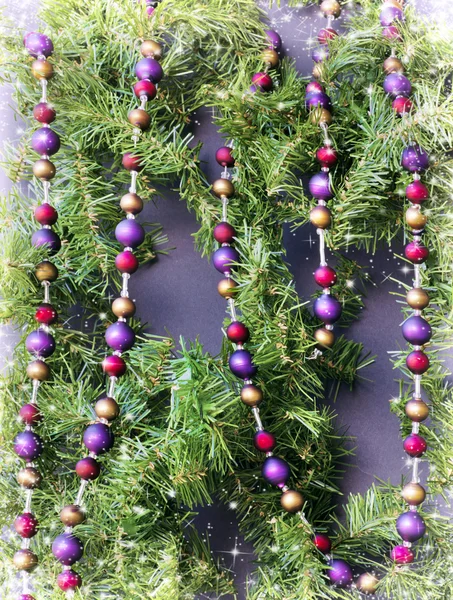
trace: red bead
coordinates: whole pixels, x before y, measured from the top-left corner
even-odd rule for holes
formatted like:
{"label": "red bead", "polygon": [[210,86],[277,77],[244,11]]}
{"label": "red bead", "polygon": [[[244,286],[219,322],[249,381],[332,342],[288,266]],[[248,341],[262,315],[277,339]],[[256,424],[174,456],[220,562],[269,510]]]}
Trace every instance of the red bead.
{"label": "red bead", "polygon": [[215,156],[216,160],[221,166],[230,168],[234,166],[235,161],[232,155],[232,148],[224,146],[217,150]]}
{"label": "red bead", "polygon": [[260,72],[253,75],[252,79],[252,83],[256,85],[257,87],[263,91],[268,91],[272,90],[273,84],[271,77],[266,73]]}
{"label": "red bead", "polygon": [[411,100],[407,98],[400,96],[395,99],[392,103],[392,108],[399,114],[405,114],[410,113],[413,107],[413,104]]}
{"label": "red bead", "polygon": [[222,244],[225,243],[232,243],[236,234],[236,232],[233,226],[226,222],[221,222],[217,225],[216,225],[213,231],[213,234],[216,241]]}
{"label": "red bead", "polygon": [[404,440],[403,445],[404,449],[409,456],[414,457],[421,457],[427,449],[427,444],[424,438],[417,434],[411,434]]}
{"label": "red bead", "polygon": [[402,545],[400,545],[393,548],[391,552],[391,557],[393,561],[397,564],[411,564],[414,560],[414,554],[410,548]]}
{"label": "red bead", "polygon": [[318,149],[316,153],[316,158],[320,163],[322,167],[328,167],[328,168],[332,167],[337,163],[338,157],[336,150],[330,146],[325,146]]}
{"label": "red bead", "polygon": [[228,327],[226,331],[229,340],[234,343],[245,343],[249,338],[249,331],[247,327],[242,323],[238,321],[233,321]]}
{"label": "red bead", "polygon": [[331,543],[330,539],[326,534],[318,533],[314,535],[313,542],[316,548],[321,552],[325,554],[329,553],[331,549]]}
{"label": "red bead", "polygon": [[337,36],[338,32],[332,28],[323,28],[319,31],[318,36],[318,40],[320,44],[327,44],[329,40],[330,40]]}
{"label": "red bead", "polygon": [[14,523],[14,527],[16,531],[21,537],[26,538],[30,538],[34,536],[37,532],[38,522],[32,513],[28,512],[20,515],[15,519]]}
{"label": "red bead", "polygon": [[80,575],[71,569],[72,570],[66,570],[60,573],[57,577],[57,583],[62,591],[69,591],[81,586],[82,582]]}
{"label": "red bead", "polygon": [[115,259],[115,265],[121,273],[127,273],[132,274],[136,272],[139,266],[138,260],[131,250],[125,250],[118,254]]}
{"label": "red bead", "polygon": [[429,255],[429,251],[427,247],[422,244],[418,242],[412,242],[407,244],[405,248],[405,257],[413,263],[418,264],[425,262]]}
{"label": "red bead", "polygon": [[323,87],[319,82],[315,81],[312,81],[307,84],[306,89],[306,94],[314,92],[324,92]]}
{"label": "red bead", "polygon": [[42,420],[42,415],[38,407],[34,404],[30,403],[26,404],[20,409],[19,414],[20,419],[27,425],[34,425],[38,423],[38,422]]}
{"label": "red bead", "polygon": [[42,225],[52,225],[56,223],[58,219],[58,213],[53,206],[47,203],[43,203],[35,209],[34,216],[37,221]]}
{"label": "red bead", "polygon": [[115,355],[111,355],[106,357],[102,363],[103,372],[109,376],[119,377],[123,375],[126,371],[126,362],[119,356]]}
{"label": "red bead", "polygon": [[264,431],[257,431],[254,437],[254,444],[257,450],[264,452],[271,452],[275,448],[276,442],[275,436],[271,433]]}
{"label": "red bead", "polygon": [[157,93],[157,89],[155,85],[150,80],[144,79],[134,84],[133,89],[135,94],[137,98],[144,96],[146,96],[147,100],[151,100],[155,97]]}
{"label": "red bead", "polygon": [[426,185],[424,185],[420,180],[415,180],[406,187],[406,196],[409,201],[415,204],[422,204],[429,196],[429,191]]}
{"label": "red bead", "polygon": [[408,355],[406,359],[406,364],[408,368],[413,374],[420,375],[426,372],[429,368],[430,364],[428,356],[423,352],[419,350],[415,350]]}
{"label": "red bead", "polygon": [[55,323],[58,318],[58,313],[51,304],[45,303],[41,303],[38,307],[35,314],[35,318],[38,323],[49,325]]}
{"label": "red bead", "polygon": [[33,116],[37,121],[42,123],[49,124],[53,122],[56,117],[56,111],[48,104],[43,102],[36,105],[33,110]]}
{"label": "red bead", "polygon": [[122,161],[123,167],[130,171],[141,171],[143,167],[140,157],[136,156],[128,152],[123,155]]}
{"label": "red bead", "polygon": [[94,480],[99,476],[101,468],[99,463],[95,459],[91,457],[85,457],[77,462],[75,469],[78,476],[83,479],[88,480]]}
{"label": "red bead", "polygon": [[314,277],[317,284],[324,288],[333,286],[337,280],[337,276],[336,271],[332,268],[326,265],[317,268],[314,274]]}

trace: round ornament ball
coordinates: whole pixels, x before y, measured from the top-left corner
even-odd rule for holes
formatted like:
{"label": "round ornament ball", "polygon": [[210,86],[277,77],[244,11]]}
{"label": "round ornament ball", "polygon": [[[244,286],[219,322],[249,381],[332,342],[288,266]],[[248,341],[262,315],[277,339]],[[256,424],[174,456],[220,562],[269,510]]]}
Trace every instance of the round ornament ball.
{"label": "round ornament ball", "polygon": [[37,405],[32,403],[28,403],[21,407],[19,414],[21,421],[28,425],[35,425],[42,420],[42,415]]}
{"label": "round ornament ball", "polygon": [[127,193],[121,198],[120,202],[120,206],[123,211],[128,214],[133,214],[135,215],[140,213],[143,209],[143,201],[141,197],[135,193]]}
{"label": "round ornament ball", "polygon": [[326,348],[331,348],[335,341],[335,334],[330,330],[326,328],[320,328],[315,331],[314,336],[318,344],[321,349]]}
{"label": "round ornament ball", "polygon": [[108,397],[103,397],[98,400],[95,405],[94,409],[96,414],[98,418],[106,419],[108,421],[113,421],[118,417],[120,413],[120,409],[118,404],[114,398]]}
{"label": "round ornament ball", "polygon": [[58,152],[60,148],[60,138],[53,130],[48,127],[42,127],[34,132],[31,138],[31,145],[34,151],[41,155],[50,156]]}
{"label": "round ornament ball", "polygon": [[239,262],[239,254],[233,247],[229,246],[222,246],[214,252],[212,260],[215,268],[221,273],[231,273],[232,268],[234,268],[232,264]]}
{"label": "round ornament ball", "polygon": [[247,327],[241,322],[237,321],[233,321],[227,328],[226,333],[228,338],[232,343],[241,344],[245,343],[249,338],[249,331]]}
{"label": "round ornament ball", "polygon": [[65,570],[58,574],[57,579],[57,583],[60,589],[65,592],[74,590],[79,587],[80,587],[82,583],[82,579],[80,575],[71,569]]}
{"label": "round ornament ball", "polygon": [[262,402],[263,398],[263,394],[262,390],[253,384],[247,384],[242,387],[240,395],[242,402],[248,406],[252,407],[256,407]]}
{"label": "round ornament ball", "polygon": [[56,322],[58,318],[58,314],[55,308],[51,304],[42,302],[38,307],[35,313],[35,320],[41,324],[50,325]]}
{"label": "round ornament ball", "polygon": [[27,337],[25,342],[27,351],[38,356],[46,358],[50,356],[54,353],[55,349],[55,340],[49,332],[39,329],[30,333]]}
{"label": "round ornament ball", "polygon": [[33,115],[34,119],[41,123],[48,124],[52,123],[56,117],[56,112],[53,107],[49,104],[45,102],[41,102],[36,105],[33,109]]}
{"label": "round ornament ball", "polygon": [[17,434],[14,440],[14,450],[17,455],[27,461],[32,461],[39,457],[42,453],[44,448],[42,440],[39,435],[32,431],[27,430]]}
{"label": "round ornament ball", "polygon": [[315,270],[314,276],[315,282],[319,285],[324,288],[331,287],[336,283],[337,279],[337,275],[335,270],[331,267],[327,265],[322,265]]}
{"label": "round ornament ball", "polygon": [[421,422],[425,420],[429,415],[429,407],[425,402],[420,399],[414,399],[407,402],[405,406],[405,413],[408,418],[413,421],[417,422]]}
{"label": "round ornament ball", "polygon": [[15,531],[23,538],[29,539],[36,535],[38,526],[38,521],[34,515],[30,512],[27,512],[20,515],[15,519],[14,524]]}
{"label": "round ornament ball", "polygon": [[387,74],[396,73],[401,74],[404,72],[404,68],[403,64],[401,60],[395,57],[389,57],[384,61],[383,66],[384,72]]}
{"label": "round ornament ball", "polygon": [[43,248],[48,251],[50,255],[56,254],[61,248],[61,241],[59,235],[54,231],[50,229],[44,228],[35,231],[32,235],[31,242],[33,247],[38,248]]}
{"label": "round ornament ball", "polygon": [[405,256],[408,260],[414,264],[420,264],[424,263],[427,259],[429,255],[429,249],[425,245],[420,242],[411,242],[406,245],[404,250]]}
{"label": "round ornament ball", "polygon": [[13,557],[13,563],[16,569],[25,571],[29,572],[33,570],[37,567],[38,563],[38,558],[36,554],[27,549],[21,549],[16,552]]}
{"label": "round ornament ball", "polygon": [[341,7],[340,3],[336,0],[323,0],[320,6],[321,11],[325,17],[332,16],[338,18],[341,14]]}
{"label": "round ornament ball", "polygon": [[42,480],[42,476],[36,468],[32,467],[27,467],[20,470],[17,475],[17,481],[23,488],[28,489],[36,489],[40,484]]}
{"label": "round ornament ball", "polygon": [[148,101],[154,99],[157,94],[157,89],[154,83],[146,79],[138,81],[134,84],[133,89],[135,96],[140,99],[143,97]]}
{"label": "round ornament ball", "polygon": [[391,557],[393,561],[397,564],[401,565],[413,563],[414,559],[414,553],[410,548],[403,545],[398,545],[392,549],[391,553]]}
{"label": "round ornament ball", "polygon": [[257,372],[257,368],[254,364],[251,354],[246,350],[240,349],[234,351],[231,355],[229,359],[229,367],[232,373],[236,376],[242,379],[250,379],[255,376]]}
{"label": "round ornament ball", "polygon": [[415,144],[407,146],[403,151],[401,161],[402,167],[412,173],[425,171],[429,166],[429,157],[427,153],[420,145]]}
{"label": "round ornament ball", "polygon": [[340,588],[345,588],[349,586],[352,582],[353,578],[352,571],[350,565],[345,561],[341,559],[334,559],[329,561],[328,560],[329,569],[327,573],[331,583],[336,586]]}
{"label": "round ornament ball", "polygon": [[81,479],[88,480],[95,480],[100,474],[101,469],[100,465],[94,458],[90,457],[85,457],[77,462],[75,467],[76,473]]}
{"label": "round ornament ball", "polygon": [[[56,172],[56,168],[54,164],[50,160],[46,159],[38,159],[33,165],[33,175],[39,179],[43,181],[48,181],[52,180],[55,176]],[[36,210],[35,212],[35,219],[36,217]],[[43,223],[37,219],[41,224]]]}
{"label": "round ornament ball", "polygon": [[399,516],[396,522],[396,528],[401,538],[407,542],[414,542],[424,536],[426,530],[426,526],[423,519],[418,512],[412,511],[408,511]]}
{"label": "round ornament ball", "polygon": [[375,575],[368,573],[364,573],[359,576],[356,582],[357,589],[364,594],[374,594],[376,593],[379,581]]}
{"label": "round ornament ball", "polygon": [[432,329],[428,322],[423,317],[416,315],[407,318],[402,327],[402,334],[406,341],[413,345],[418,345],[420,346],[428,343],[432,335]]}
{"label": "round ornament ball", "polygon": [[273,86],[272,78],[268,74],[263,72],[259,72],[252,76],[252,82],[256,87],[262,91],[271,91]]}
{"label": "round ornament ball", "polygon": [[277,51],[277,52],[281,50],[282,44],[282,40],[280,36],[276,31],[270,30],[266,30],[266,32],[265,33],[270,43],[269,47]]}
{"label": "round ornament ball", "polygon": [[141,54],[145,57],[150,57],[159,60],[162,58],[162,46],[158,43],[152,40],[145,40],[141,45],[140,50]]}
{"label": "round ornament ball", "polygon": [[224,167],[231,168],[235,165],[235,161],[232,155],[232,147],[224,146],[219,148],[216,152],[215,156],[216,160],[220,165]]}
{"label": "round ornament ball", "polygon": [[420,208],[414,206],[409,208],[406,212],[405,216],[406,222],[412,229],[417,230],[422,230],[425,226],[427,222],[427,216],[421,212]]}
{"label": "round ornament ball", "polygon": [[329,28],[323,28],[319,31],[318,36],[318,42],[321,44],[328,44],[328,42],[338,36],[338,32],[332,28],[328,27]]}
{"label": "round ornament ball", "polygon": [[142,226],[134,219],[124,219],[118,223],[115,229],[115,236],[118,242],[119,242],[125,247],[137,248],[139,246],[145,241],[145,232]]}
{"label": "round ornament ball", "polygon": [[119,377],[125,374],[127,368],[126,363],[120,356],[115,355],[111,355],[104,358],[102,364],[102,368],[104,373],[110,377]]}
{"label": "round ornament ball", "polygon": [[219,178],[213,182],[212,187],[213,192],[216,196],[220,197],[224,196],[228,198],[234,194],[234,187],[232,183],[229,179],[223,178]]}
{"label": "round ornament ball", "polygon": [[113,433],[109,427],[103,423],[94,423],[87,427],[83,435],[83,442],[87,449],[97,455],[102,454],[110,450],[114,444],[114,437]]}
{"label": "round ornament ball", "polygon": [[385,92],[393,98],[400,96],[408,97],[410,95],[412,88],[410,81],[407,77],[400,73],[389,73],[384,80],[383,88]]}
{"label": "round ornament ball", "polygon": [[418,483],[410,482],[403,487],[401,494],[403,498],[408,504],[413,506],[417,506],[423,503],[426,497],[426,492],[424,488]]}
{"label": "round ornament ball", "polygon": [[313,538],[313,542],[315,546],[318,550],[324,554],[326,554],[330,552],[332,546],[330,538],[326,534],[320,533],[316,533]]}
{"label": "round ornament ball", "polygon": [[86,515],[80,506],[73,504],[65,506],[60,513],[60,519],[65,526],[69,527],[73,527],[78,525],[82,523],[86,520]]}
{"label": "round ornament ball", "polygon": [[83,554],[83,545],[80,539],[74,535],[69,533],[64,533],[56,537],[52,545],[52,552],[57,560],[62,564],[66,566],[69,566],[80,560]]}
{"label": "round ornament ball", "polygon": [[408,437],[404,440],[403,445],[405,451],[409,456],[418,458],[422,456],[426,452],[427,446],[426,440],[421,436],[412,432]]}
{"label": "round ornament ball", "polygon": [[136,272],[139,266],[138,260],[131,250],[126,250],[121,252],[116,256],[115,261],[115,265],[118,270],[122,273],[127,273],[132,274]]}
{"label": "round ornament ball", "polygon": [[333,194],[330,183],[330,178],[328,173],[322,171],[310,177],[309,184],[309,190],[312,196],[317,199],[326,201],[332,198]]}
{"label": "round ornament ball", "polygon": [[116,317],[130,318],[136,313],[136,307],[134,302],[129,298],[121,296],[115,299],[112,304],[112,311]]}
{"label": "round ornament ball", "polygon": [[421,375],[425,373],[429,369],[430,363],[428,356],[423,352],[419,350],[413,350],[406,358],[406,365],[411,372],[416,375]]}
{"label": "round ornament ball", "polygon": [[131,124],[135,127],[139,128],[140,130],[145,131],[149,128],[151,122],[151,118],[148,112],[140,108],[136,108],[131,110],[128,114],[128,119]]}
{"label": "round ornament ball", "polygon": [[311,209],[310,214],[310,221],[316,228],[324,229],[328,228],[331,224],[331,211],[326,206],[318,205]]}
{"label": "round ornament ball", "polygon": [[280,488],[284,486],[290,475],[290,468],[286,461],[276,456],[266,457],[262,467],[262,474],[264,479],[269,483]]}
{"label": "round ornament ball", "polygon": [[47,380],[50,376],[50,369],[44,361],[40,360],[35,360],[28,364],[26,371],[27,376],[32,379],[35,379],[39,381],[43,381]]}
{"label": "round ornament ball", "polygon": [[49,61],[41,59],[36,59],[38,60],[33,61],[31,68],[32,74],[35,78],[39,80],[43,79],[47,80],[51,79],[54,74],[54,70],[52,65]]}
{"label": "round ornament ball", "polygon": [[236,232],[233,226],[227,222],[219,222],[215,227],[213,231],[213,236],[216,241],[221,244],[225,244],[225,243],[229,244],[233,242],[236,235]]}
{"label": "round ornament ball", "polygon": [[228,277],[221,279],[218,283],[217,288],[218,292],[222,297],[226,299],[233,298],[236,291],[238,285],[235,281]]}
{"label": "round ornament ball", "polygon": [[323,294],[314,301],[313,310],[316,317],[327,324],[333,324],[340,318],[342,311],[341,303],[335,297],[328,294]]}
{"label": "round ornament ball", "polygon": [[36,57],[42,55],[46,57],[51,56],[54,50],[54,47],[52,41],[49,37],[44,34],[37,32],[31,32],[26,34],[23,40],[24,45],[26,49],[31,56]]}
{"label": "round ornament ball", "polygon": [[256,432],[254,438],[254,442],[255,448],[261,452],[271,452],[275,448],[276,442],[275,436],[272,433],[262,430]]}
{"label": "round ornament ball", "polygon": [[421,204],[429,198],[429,191],[426,185],[419,180],[415,180],[409,184],[406,188],[406,196],[409,201],[415,204]]}
{"label": "round ornament ball", "polygon": [[283,492],[280,499],[281,505],[287,512],[292,513],[296,513],[302,510],[304,503],[304,499],[301,493],[297,491],[293,490],[288,490]]}
{"label": "round ornament ball", "polygon": [[46,260],[37,264],[35,268],[35,274],[39,282],[45,281],[54,282],[58,277],[58,269],[54,264],[47,260]]}
{"label": "round ornament ball", "polygon": [[145,57],[139,60],[135,67],[135,74],[139,80],[149,80],[155,84],[160,82],[163,76],[163,70],[159,62],[154,58],[149,57]]}
{"label": "round ornament ball", "polygon": [[125,169],[129,171],[133,171],[140,172],[143,168],[142,160],[139,156],[135,155],[130,152],[125,152],[122,158],[122,164]]}

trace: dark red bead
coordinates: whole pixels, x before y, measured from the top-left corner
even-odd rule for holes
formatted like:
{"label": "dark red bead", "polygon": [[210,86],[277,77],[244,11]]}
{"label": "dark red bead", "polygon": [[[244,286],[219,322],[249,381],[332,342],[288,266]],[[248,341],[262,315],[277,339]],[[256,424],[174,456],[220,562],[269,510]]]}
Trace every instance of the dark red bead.
{"label": "dark red bead", "polygon": [[338,32],[332,28],[323,28],[319,31],[318,36],[318,40],[320,44],[327,44],[329,40],[330,40],[337,36]]}
{"label": "dark red bead", "polygon": [[45,303],[41,303],[38,307],[35,314],[35,318],[38,323],[49,325],[55,323],[58,318],[58,313],[51,304]]}
{"label": "dark red bead", "polygon": [[420,375],[426,372],[429,368],[430,364],[428,356],[420,350],[415,350],[408,355],[406,359],[406,364],[408,368],[413,374]]}
{"label": "dark red bead", "polygon": [[421,457],[427,449],[427,444],[424,438],[416,433],[411,434],[404,440],[403,445],[404,449],[409,456],[414,457]]}
{"label": "dark red bead", "polygon": [[19,412],[19,417],[25,424],[30,425],[34,425],[42,420],[42,415],[38,407],[35,404],[30,403],[23,405]]}
{"label": "dark red bead", "polygon": [[146,96],[147,100],[151,100],[155,97],[157,93],[157,89],[155,85],[150,80],[144,79],[134,84],[133,89],[135,94],[137,98],[144,96]]}
{"label": "dark red bead", "polygon": [[318,533],[314,535],[313,542],[316,548],[321,552],[325,554],[329,553],[331,549],[331,543],[330,539],[326,534]]}
{"label": "dark red bead", "polygon": [[48,104],[43,102],[36,105],[33,110],[33,115],[36,120],[41,123],[49,124],[53,122],[56,117],[56,111]]}
{"label": "dark red bead", "polygon": [[319,82],[315,81],[312,81],[307,84],[306,89],[306,94],[308,94],[314,92],[323,92],[323,87]]}
{"label": "dark red bead", "polygon": [[216,160],[221,166],[230,168],[234,166],[235,161],[232,155],[232,148],[224,146],[217,150],[215,156]]}
{"label": "dark red bead", "polygon": [[317,160],[319,161],[322,167],[328,167],[328,168],[332,167],[337,163],[338,157],[336,150],[330,146],[323,146],[317,150],[316,155]]}
{"label": "dark red bead", "polygon": [[317,284],[324,288],[333,286],[337,280],[337,275],[335,270],[327,265],[324,265],[317,268],[314,274],[314,277]]}
{"label": "dark red bead", "polygon": [[415,180],[409,184],[406,188],[406,196],[409,201],[415,204],[422,204],[429,196],[429,191],[426,185],[424,185],[420,180]]}
{"label": "dark red bead", "polygon": [[134,170],[135,171],[141,171],[143,167],[140,156],[136,156],[128,152],[123,155],[122,161],[123,167],[130,171]]}
{"label": "dark red bead", "polygon": [[101,468],[99,463],[95,459],[91,457],[85,457],[77,462],[75,469],[78,476],[83,479],[88,480],[94,480],[99,476]]}
{"label": "dark red bead", "polygon": [[37,221],[42,225],[52,225],[56,223],[58,219],[58,213],[53,206],[47,203],[43,203],[35,209],[34,216]]}
{"label": "dark red bead", "polygon": [[273,85],[272,78],[266,73],[260,72],[253,75],[252,79],[252,83],[256,86],[263,91],[268,91],[272,90]]}
{"label": "dark red bead", "polygon": [[242,323],[238,321],[233,321],[228,327],[226,331],[228,339],[232,342],[237,344],[238,343],[245,343],[249,338],[249,331],[247,327]]}
{"label": "dark red bead", "polygon": [[407,244],[405,248],[405,257],[413,263],[418,264],[425,262],[429,255],[429,249],[421,243],[417,242],[412,242]]}
{"label": "dark red bead", "polygon": [[132,274],[136,272],[139,266],[138,260],[132,251],[126,250],[118,254],[115,259],[115,265],[121,273],[127,273]]}
{"label": "dark red bead", "polygon": [[213,231],[213,234],[216,241],[222,244],[225,243],[232,243],[236,234],[236,232],[233,226],[226,222],[221,222],[217,225],[216,225]]}
{"label": "dark red bead", "polygon": [[15,519],[14,523],[14,527],[16,531],[21,537],[26,538],[30,538],[37,534],[38,521],[32,513],[27,512],[20,515]]}
{"label": "dark red bead", "polygon": [[262,431],[257,431],[254,437],[254,444],[257,450],[264,452],[271,452],[275,448],[276,442],[275,436],[271,433],[261,430]]}
{"label": "dark red bead", "polygon": [[402,96],[398,96],[392,103],[392,109],[400,115],[410,113],[413,107],[413,104],[411,100]]}
{"label": "dark red bead", "polygon": [[70,570],[66,570],[60,573],[57,577],[57,583],[62,591],[69,591],[81,586],[82,582],[82,579],[80,575],[71,569]]}
{"label": "dark red bead", "polygon": [[126,371],[126,362],[119,356],[115,355],[111,355],[106,357],[102,363],[103,372],[109,376],[118,377],[122,376]]}

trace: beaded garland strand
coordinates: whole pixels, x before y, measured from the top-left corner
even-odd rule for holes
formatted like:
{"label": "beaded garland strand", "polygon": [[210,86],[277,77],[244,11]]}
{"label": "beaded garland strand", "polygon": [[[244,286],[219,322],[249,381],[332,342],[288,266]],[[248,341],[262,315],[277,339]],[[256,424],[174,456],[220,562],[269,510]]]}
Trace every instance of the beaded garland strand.
{"label": "beaded garland strand", "polygon": [[[34,600],[29,593],[29,574],[38,564],[38,556],[29,549],[31,538],[36,535],[38,528],[38,521],[31,511],[33,490],[39,486],[42,478],[33,461],[40,456],[43,450],[43,442],[33,428],[43,419],[38,406],[38,391],[41,384],[49,378],[50,370],[45,360],[55,352],[55,340],[48,327],[57,321],[57,312],[50,302],[50,284],[58,278],[58,271],[54,264],[47,259],[36,265],[35,274],[44,289],[44,301],[37,308],[35,318],[40,327],[26,337],[26,348],[35,358],[27,367],[27,375],[32,381],[32,393],[30,402],[21,407],[19,414],[20,419],[25,425],[25,430],[17,435],[14,440],[14,452],[27,462],[26,467],[20,470],[17,476],[18,483],[26,490],[25,511],[15,519],[14,528],[22,539],[21,549],[14,554],[13,565],[22,572],[22,593],[18,600]],[[42,91],[41,100],[33,109],[33,116],[43,126],[33,133],[31,140],[32,149],[42,157],[33,164],[33,174],[42,181],[44,200],[34,211],[34,218],[43,227],[32,235],[32,246],[44,249],[50,254],[55,254],[62,247],[58,234],[50,228],[58,219],[57,211],[50,203],[50,182],[56,174],[56,167],[48,158],[59,151],[60,145],[59,136],[48,126],[55,120],[56,114],[53,108],[47,101],[47,84],[53,73],[52,64],[46,59],[53,54],[53,42],[44,34],[32,32],[25,36],[24,45],[30,56],[35,58],[32,64],[32,74],[40,82]]]}

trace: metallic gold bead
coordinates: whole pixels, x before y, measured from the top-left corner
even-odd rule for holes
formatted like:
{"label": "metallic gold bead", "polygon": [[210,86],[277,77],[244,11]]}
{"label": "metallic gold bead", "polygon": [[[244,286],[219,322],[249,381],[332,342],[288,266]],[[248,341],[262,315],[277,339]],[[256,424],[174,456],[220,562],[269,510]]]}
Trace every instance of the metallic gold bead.
{"label": "metallic gold bead", "polygon": [[420,288],[413,288],[407,292],[406,299],[407,302],[410,307],[416,310],[422,310],[428,306],[430,301],[429,295],[424,289]]}
{"label": "metallic gold bead", "polygon": [[405,485],[402,490],[401,494],[404,500],[409,504],[415,506],[422,504],[426,497],[426,492],[424,488],[418,483],[412,483],[412,482]]}
{"label": "metallic gold bead", "polygon": [[60,519],[65,525],[69,527],[73,527],[82,523],[85,521],[86,517],[85,513],[80,506],[73,504],[72,505],[68,505],[63,508],[60,513]]}
{"label": "metallic gold bead", "polygon": [[423,400],[419,399],[414,399],[407,402],[405,406],[405,410],[406,416],[413,421],[418,422],[422,422],[428,417],[429,413],[429,408],[427,404]]}
{"label": "metallic gold bead", "polygon": [[32,467],[27,467],[20,470],[17,475],[17,480],[20,485],[26,489],[33,489],[37,488],[40,484],[42,480],[42,476],[36,468]]}
{"label": "metallic gold bead", "polygon": [[37,265],[35,269],[35,274],[37,278],[40,282],[45,281],[53,282],[57,279],[58,275],[58,271],[55,265],[49,261],[43,261]]}
{"label": "metallic gold bead", "polygon": [[337,0],[324,0],[320,6],[321,11],[324,16],[333,16],[336,18],[340,16],[341,12],[341,6]]}
{"label": "metallic gold bead", "polygon": [[395,57],[389,57],[384,61],[383,66],[385,74],[398,73],[402,73],[404,72],[404,68],[403,64],[400,59],[399,59]]}
{"label": "metallic gold bead", "polygon": [[403,0],[399,1],[400,0],[384,0],[384,6],[390,6],[398,8],[403,8],[404,2]]}
{"label": "metallic gold bead", "polygon": [[405,218],[407,223],[412,229],[419,230],[424,228],[426,224],[428,219],[426,215],[422,213],[420,209],[414,207],[410,207],[406,212]]}
{"label": "metallic gold bead", "polygon": [[33,172],[34,176],[42,180],[47,181],[53,179],[56,173],[56,169],[54,164],[50,160],[46,159],[39,159],[34,163],[33,168]]}
{"label": "metallic gold bead", "polygon": [[313,124],[321,125],[321,124],[325,123],[329,125],[332,123],[332,115],[328,110],[324,108],[319,107],[314,110],[310,110],[310,119]]}
{"label": "metallic gold bead", "polygon": [[224,196],[228,198],[234,194],[234,186],[230,180],[223,178],[221,178],[214,181],[212,185],[212,192],[219,197]]}
{"label": "metallic gold bead", "polygon": [[225,278],[220,280],[217,287],[219,294],[223,297],[227,299],[232,298],[237,290],[234,289],[239,285],[233,280],[228,278]]}
{"label": "metallic gold bead", "polygon": [[140,213],[143,209],[143,201],[140,196],[135,193],[127,193],[121,198],[120,205],[121,208],[124,212],[132,214],[136,214]]}
{"label": "metallic gold bead", "polygon": [[377,577],[369,573],[362,573],[357,580],[356,584],[359,591],[365,594],[373,594],[376,592],[379,581]]}
{"label": "metallic gold bead", "polygon": [[16,552],[13,557],[13,563],[16,569],[20,570],[31,571],[37,567],[38,563],[38,558],[36,554],[27,549],[21,549]]}
{"label": "metallic gold bead", "polygon": [[145,57],[151,57],[159,61],[162,57],[162,46],[158,43],[152,40],[146,40],[141,44],[140,53]]}
{"label": "metallic gold bead", "polygon": [[334,345],[335,337],[334,332],[325,328],[320,328],[315,331],[314,336],[320,348],[330,348]]}
{"label": "metallic gold bead", "polygon": [[291,513],[295,513],[301,510],[304,504],[304,499],[301,493],[297,491],[291,490],[282,493],[280,500],[282,506],[286,511]]}
{"label": "metallic gold bead", "polygon": [[54,73],[52,64],[46,60],[40,59],[36,59],[32,64],[32,72],[33,76],[39,80],[44,79],[50,79]]}
{"label": "metallic gold bead", "polygon": [[39,381],[43,381],[47,380],[50,376],[50,369],[48,365],[44,361],[40,360],[35,360],[27,365],[26,372],[27,376],[32,379],[35,379]]}
{"label": "metallic gold bead", "polygon": [[128,113],[128,119],[130,123],[134,126],[139,128],[143,131],[146,131],[149,127],[151,122],[151,118],[149,114],[143,109],[139,108],[135,108]]}
{"label": "metallic gold bead", "polygon": [[135,314],[136,307],[133,301],[128,298],[124,297],[116,298],[112,304],[112,310],[116,317],[124,317],[126,318],[131,317]]}
{"label": "metallic gold bead", "polygon": [[96,403],[94,409],[98,417],[105,419],[109,421],[112,421],[118,417],[120,412],[119,406],[113,398],[109,397],[105,397],[99,399]]}
{"label": "metallic gold bead", "polygon": [[241,399],[243,403],[251,407],[256,407],[262,402],[263,398],[263,393],[261,389],[256,386],[252,384],[247,384],[242,387],[240,394]]}
{"label": "metallic gold bead", "polygon": [[323,75],[323,70],[322,65],[318,64],[315,64],[312,70],[312,74],[315,79],[322,79]]}
{"label": "metallic gold bead", "polygon": [[326,206],[318,205],[313,208],[310,212],[310,222],[318,228],[324,229],[328,228],[331,224],[331,212]]}
{"label": "metallic gold bead", "polygon": [[277,52],[275,50],[271,49],[266,49],[262,54],[262,58],[264,62],[268,64],[272,67],[276,67],[279,63],[279,56]]}

